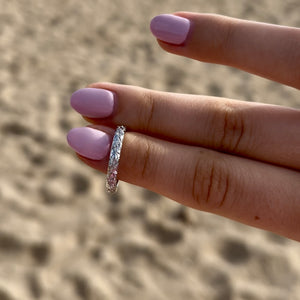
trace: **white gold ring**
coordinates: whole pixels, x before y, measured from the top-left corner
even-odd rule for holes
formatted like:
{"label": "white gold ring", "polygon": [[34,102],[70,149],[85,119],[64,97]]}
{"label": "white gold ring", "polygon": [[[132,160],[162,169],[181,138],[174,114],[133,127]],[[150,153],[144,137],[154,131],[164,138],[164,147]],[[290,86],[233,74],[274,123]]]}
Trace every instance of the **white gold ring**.
{"label": "white gold ring", "polygon": [[123,126],[118,126],[115,132],[113,139],[110,153],[108,166],[106,180],[106,186],[107,192],[111,193],[115,193],[117,190],[118,184],[118,180],[117,176],[118,172],[118,168],[121,152],[123,141],[124,136],[127,129]]}

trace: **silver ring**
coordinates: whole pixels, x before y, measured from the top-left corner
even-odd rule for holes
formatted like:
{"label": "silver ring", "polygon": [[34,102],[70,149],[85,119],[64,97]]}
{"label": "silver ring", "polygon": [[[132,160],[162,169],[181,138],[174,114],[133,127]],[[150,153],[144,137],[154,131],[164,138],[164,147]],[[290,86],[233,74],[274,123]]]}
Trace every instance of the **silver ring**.
{"label": "silver ring", "polygon": [[121,152],[123,141],[124,136],[127,129],[123,126],[118,126],[115,132],[113,139],[110,153],[108,166],[106,180],[106,188],[108,193],[115,193],[117,190],[118,184],[118,180],[117,176],[118,172],[118,168]]}

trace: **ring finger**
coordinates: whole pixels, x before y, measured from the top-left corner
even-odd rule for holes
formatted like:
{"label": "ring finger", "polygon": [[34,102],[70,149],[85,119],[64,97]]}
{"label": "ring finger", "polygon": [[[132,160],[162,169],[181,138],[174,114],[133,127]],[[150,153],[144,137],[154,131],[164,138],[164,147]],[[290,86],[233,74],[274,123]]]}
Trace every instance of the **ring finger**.
{"label": "ring finger", "polygon": [[[168,197],[187,206],[218,214],[253,226],[269,230],[296,239],[300,238],[298,229],[299,217],[299,207],[297,200],[300,196],[299,191],[299,173],[291,170],[222,153],[207,149],[168,142],[138,133],[130,132],[125,134],[120,160],[118,177],[127,182],[144,187]],[[91,128],[72,129],[68,136],[69,145],[82,155],[81,159],[90,166],[105,173],[107,166],[109,147],[112,138],[111,134]]]}

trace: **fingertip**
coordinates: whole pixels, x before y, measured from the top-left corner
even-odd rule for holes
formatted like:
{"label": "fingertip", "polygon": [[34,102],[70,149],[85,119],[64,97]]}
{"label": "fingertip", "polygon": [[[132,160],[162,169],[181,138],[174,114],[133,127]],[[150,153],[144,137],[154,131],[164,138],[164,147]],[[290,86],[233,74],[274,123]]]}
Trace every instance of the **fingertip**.
{"label": "fingertip", "polygon": [[152,33],[158,40],[171,44],[176,45],[180,45],[184,43],[188,35],[190,28],[190,21],[186,18],[181,17],[176,15],[168,14],[162,14],[156,16],[151,20],[150,25],[150,29]]}
{"label": "fingertip", "polygon": [[71,96],[70,103],[72,108],[79,113],[85,116],[92,118],[106,118],[112,114],[114,109],[116,100],[114,93],[105,89],[95,88],[85,88],[75,91]]}
{"label": "fingertip", "polygon": [[86,127],[81,127],[79,128],[74,128],[69,131],[67,135],[67,141],[70,147],[75,151],[81,155],[87,158],[94,160],[100,160],[104,159],[107,155],[111,145],[111,136],[103,131],[98,130],[94,128]]}

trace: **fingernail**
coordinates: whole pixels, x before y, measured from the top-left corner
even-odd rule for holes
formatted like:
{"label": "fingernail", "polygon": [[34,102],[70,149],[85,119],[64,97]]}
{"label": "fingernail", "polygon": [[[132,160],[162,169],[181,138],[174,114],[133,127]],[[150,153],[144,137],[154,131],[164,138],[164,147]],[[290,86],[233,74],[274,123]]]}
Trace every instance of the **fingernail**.
{"label": "fingernail", "polygon": [[173,15],[169,14],[164,14],[154,17],[151,22],[150,27],[153,34],[157,39],[173,44],[177,45],[181,44],[186,40],[190,27],[190,22],[188,19]]}
{"label": "fingernail", "polygon": [[109,91],[104,89],[90,88],[84,88],[79,90],[78,90],[72,94],[71,99],[71,106],[78,112],[83,115],[87,117],[94,118],[104,118],[109,116],[113,113],[115,99],[113,93]]}
{"label": "fingernail", "polygon": [[80,128],[75,128],[69,131],[67,138],[68,143],[72,149],[81,155],[90,159],[96,160],[100,160],[104,158],[108,153],[110,149],[112,140],[108,134],[98,130],[88,127],[82,127]]}

